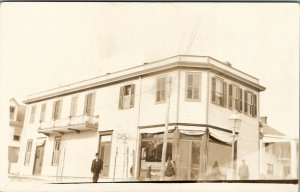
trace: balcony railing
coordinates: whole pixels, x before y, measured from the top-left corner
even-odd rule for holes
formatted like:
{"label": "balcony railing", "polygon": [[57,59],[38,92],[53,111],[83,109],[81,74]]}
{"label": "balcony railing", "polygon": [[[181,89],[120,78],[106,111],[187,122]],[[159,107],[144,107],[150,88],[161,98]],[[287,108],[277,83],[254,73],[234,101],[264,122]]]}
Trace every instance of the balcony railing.
{"label": "balcony railing", "polygon": [[39,133],[40,132],[41,133],[47,134],[56,133],[63,133],[67,132],[74,131],[78,132],[88,130],[97,130],[98,126],[98,122],[99,116],[93,116],[84,115],[80,116],[70,116],[69,118],[65,118],[48,121],[44,121],[40,123]]}

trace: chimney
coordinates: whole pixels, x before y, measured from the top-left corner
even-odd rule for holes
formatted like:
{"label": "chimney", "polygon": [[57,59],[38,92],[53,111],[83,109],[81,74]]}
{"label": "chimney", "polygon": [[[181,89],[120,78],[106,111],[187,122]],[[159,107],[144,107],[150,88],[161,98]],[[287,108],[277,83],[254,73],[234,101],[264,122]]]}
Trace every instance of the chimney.
{"label": "chimney", "polygon": [[261,124],[267,125],[267,117],[265,115],[264,117],[260,117],[260,120]]}

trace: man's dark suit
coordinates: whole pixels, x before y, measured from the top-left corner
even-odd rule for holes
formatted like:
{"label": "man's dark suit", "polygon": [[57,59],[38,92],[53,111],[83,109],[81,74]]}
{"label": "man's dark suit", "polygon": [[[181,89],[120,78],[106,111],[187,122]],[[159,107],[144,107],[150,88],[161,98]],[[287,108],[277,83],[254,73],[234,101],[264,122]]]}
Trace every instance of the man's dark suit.
{"label": "man's dark suit", "polygon": [[102,172],[103,168],[103,163],[101,159],[94,159],[92,163],[91,170],[91,171],[93,174],[93,181],[94,183],[98,181],[99,175]]}

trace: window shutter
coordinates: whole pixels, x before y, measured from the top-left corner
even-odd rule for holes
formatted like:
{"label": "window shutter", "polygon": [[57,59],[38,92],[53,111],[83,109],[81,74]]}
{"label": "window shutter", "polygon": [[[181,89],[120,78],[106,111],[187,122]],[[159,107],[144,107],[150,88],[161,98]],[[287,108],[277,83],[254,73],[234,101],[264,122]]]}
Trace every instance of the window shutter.
{"label": "window shutter", "polygon": [[248,109],[247,105],[248,95],[247,91],[244,91],[244,112],[247,113],[248,113]]}
{"label": "window shutter", "polygon": [[213,76],[212,81],[212,102],[215,102],[216,92],[216,80]]}
{"label": "window shutter", "polygon": [[232,86],[233,85],[229,84],[229,96],[228,100],[229,98],[228,102],[228,106],[231,110],[232,108]]}
{"label": "window shutter", "polygon": [[124,86],[122,87],[120,87],[120,91],[119,100],[119,109],[122,109],[123,107],[123,102],[124,90]]}
{"label": "window shutter", "polygon": [[239,91],[239,112],[242,112],[242,104],[243,106],[242,101],[243,96],[242,92],[243,94],[242,89],[239,88],[238,93]]}
{"label": "window shutter", "polygon": [[135,84],[132,84],[131,87],[130,104],[130,107],[134,107],[135,95]]}
{"label": "window shutter", "polygon": [[257,115],[257,97],[254,93],[253,95],[253,116],[256,117]]}
{"label": "window shutter", "polygon": [[226,107],[227,103],[227,83],[225,82],[223,82],[223,96],[222,101],[223,99],[223,106]]}
{"label": "window shutter", "polygon": [[56,112],[56,100],[53,104],[52,118],[52,120],[55,120],[56,114],[55,116]]}
{"label": "window shutter", "polygon": [[84,108],[83,111],[84,109],[83,114],[84,115],[88,114],[87,113],[87,109],[88,99],[88,95],[85,96]]}

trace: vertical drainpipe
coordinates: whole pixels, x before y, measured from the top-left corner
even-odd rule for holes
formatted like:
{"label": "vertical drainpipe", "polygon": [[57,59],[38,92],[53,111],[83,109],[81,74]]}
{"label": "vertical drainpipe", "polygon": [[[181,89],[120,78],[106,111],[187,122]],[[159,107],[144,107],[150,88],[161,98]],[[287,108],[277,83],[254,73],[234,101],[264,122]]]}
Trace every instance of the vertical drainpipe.
{"label": "vertical drainpipe", "polygon": [[[176,117],[175,121],[176,125],[176,129],[178,129],[179,114],[179,110],[180,94],[180,88],[181,74],[180,76],[181,71],[182,70],[178,69],[178,73],[177,77],[178,79],[177,84],[178,82],[177,87],[177,99],[176,103],[177,101],[176,112]],[[180,139],[178,130],[175,130],[177,135],[175,138],[176,151],[175,152],[175,164],[176,162],[175,166],[176,172],[175,176],[177,176],[177,175],[179,171],[178,172],[179,159],[178,155],[179,151],[178,148],[179,150],[179,139]]]}
{"label": "vertical drainpipe", "polygon": [[258,126],[258,157],[259,161],[258,168],[258,175],[256,179],[260,179],[261,165],[262,161],[261,163],[262,150],[261,152],[262,148],[262,142],[261,144],[262,140],[261,133],[260,118],[260,95],[258,90],[258,94],[257,99],[258,97],[257,105],[259,105],[255,108],[257,108],[257,112]]}
{"label": "vertical drainpipe", "polygon": [[134,178],[137,180],[139,176],[140,163],[139,158],[140,160],[140,151],[139,149],[141,144],[141,140],[139,132],[140,120],[140,111],[141,97],[142,83],[142,79],[140,75],[139,78],[139,85],[140,83],[139,90],[139,95],[138,106],[138,110],[137,131],[136,135],[137,141],[136,146],[136,150],[135,154],[136,154],[135,160],[134,171]]}
{"label": "vertical drainpipe", "polygon": [[[207,74],[207,82],[206,89],[207,87],[206,92],[206,125],[210,124],[209,123],[208,121],[209,109],[209,94],[210,90],[209,83],[210,76],[210,72],[208,69]],[[205,147],[206,147],[205,156],[205,162],[204,166],[205,170],[205,177],[207,180],[207,171],[208,155],[208,147],[209,135],[208,131],[209,131],[208,127],[206,127],[206,135],[207,133]]]}

